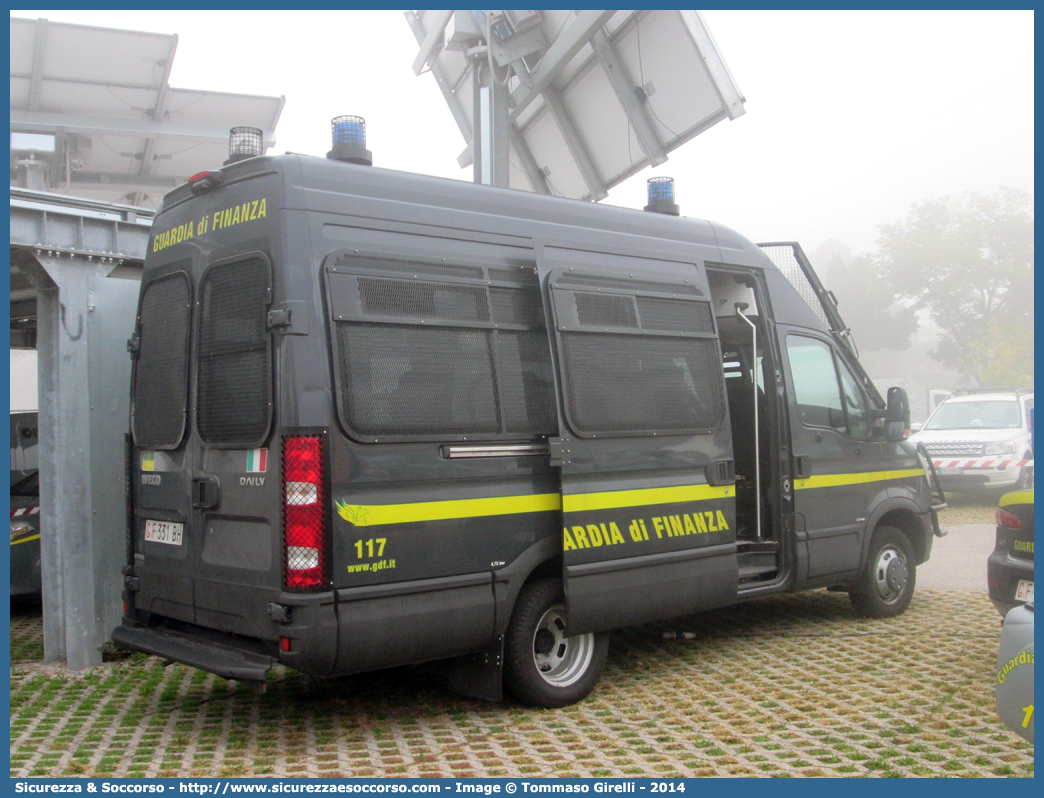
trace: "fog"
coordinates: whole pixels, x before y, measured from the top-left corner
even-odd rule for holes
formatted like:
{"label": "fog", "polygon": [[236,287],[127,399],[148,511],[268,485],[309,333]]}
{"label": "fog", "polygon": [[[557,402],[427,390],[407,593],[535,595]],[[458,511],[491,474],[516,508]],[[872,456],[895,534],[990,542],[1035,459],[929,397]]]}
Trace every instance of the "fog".
{"label": "fog", "polygon": [[[674,176],[683,214],[719,221],[755,240],[801,240],[809,252],[828,239],[837,238],[858,253],[873,247],[878,224],[903,218],[912,202],[931,196],[993,190],[1000,184],[1033,190],[1033,13],[1029,11],[807,11],[707,11],[704,17],[747,100],[745,116],[721,123],[671,154],[667,164],[641,173],[611,192],[607,202],[634,208],[645,205],[645,179],[654,174]],[[410,68],[418,47],[401,11],[242,12],[11,10],[14,16],[179,34],[171,84],[179,87],[286,96],[276,150],[323,155],[329,148],[329,118],[350,112],[367,118],[369,145],[379,166],[463,179],[472,176],[455,162],[465,145],[430,73],[417,77]]]}
{"label": "fog", "polygon": [[[933,197],[995,192],[1000,185],[1033,191],[1034,157],[1034,16],[1032,11],[761,11],[704,11],[707,23],[746,100],[746,115],[717,125],[671,154],[667,163],[639,174],[612,191],[606,203],[638,208],[646,204],[645,180],[652,175],[674,176],[682,214],[721,222],[755,241],[798,240],[811,255],[830,240],[857,256],[875,250],[879,225],[906,219],[912,204]],[[401,11],[40,11],[10,11],[13,16],[178,34],[179,44],[170,83],[175,86],[230,92],[287,96],[274,150],[323,155],[329,148],[329,118],[344,113],[364,115],[375,165],[466,180],[472,176],[455,162],[465,144],[430,73],[415,77],[411,65],[418,47]]]}

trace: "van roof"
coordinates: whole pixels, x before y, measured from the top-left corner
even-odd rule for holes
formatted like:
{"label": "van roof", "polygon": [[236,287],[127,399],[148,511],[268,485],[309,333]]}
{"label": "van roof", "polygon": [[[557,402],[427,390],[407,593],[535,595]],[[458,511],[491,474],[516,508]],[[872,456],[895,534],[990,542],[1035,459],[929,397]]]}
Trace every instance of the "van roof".
{"label": "van roof", "polygon": [[[284,179],[287,207],[302,210],[323,210],[320,206],[329,192],[371,198],[377,201],[409,202],[435,209],[451,211],[458,210],[482,213],[492,220],[499,216],[511,220],[523,219],[595,230],[613,231],[663,240],[708,246],[733,255],[728,261],[768,269],[777,269],[771,260],[750,240],[721,224],[683,216],[678,217],[512,189],[498,188],[465,181],[347,163],[319,157],[288,153],[247,159],[212,171],[224,173],[226,184],[266,173],[280,173]],[[165,195],[160,214],[195,196],[186,183]]]}

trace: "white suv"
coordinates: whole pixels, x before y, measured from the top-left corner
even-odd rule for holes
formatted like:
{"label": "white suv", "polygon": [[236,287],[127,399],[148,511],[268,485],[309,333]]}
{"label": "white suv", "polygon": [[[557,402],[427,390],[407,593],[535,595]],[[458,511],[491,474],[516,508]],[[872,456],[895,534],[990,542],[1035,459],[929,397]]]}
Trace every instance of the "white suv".
{"label": "white suv", "polygon": [[1030,412],[1033,407],[1033,389],[1011,388],[986,388],[958,391],[937,407],[920,431],[910,437],[910,443],[923,443],[931,456],[943,487],[952,489],[1032,487],[1033,468],[1016,465],[1033,458],[1030,425]]}

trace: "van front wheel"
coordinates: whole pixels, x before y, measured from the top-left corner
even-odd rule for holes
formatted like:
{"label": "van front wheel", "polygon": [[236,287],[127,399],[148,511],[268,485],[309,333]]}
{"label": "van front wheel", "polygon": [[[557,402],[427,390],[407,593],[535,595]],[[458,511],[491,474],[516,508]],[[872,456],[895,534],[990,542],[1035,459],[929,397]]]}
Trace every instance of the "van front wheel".
{"label": "van front wheel", "polygon": [[558,708],[580,701],[590,693],[599,679],[607,658],[609,636],[607,632],[568,636],[565,624],[565,609],[561,585],[557,580],[547,579],[534,582],[524,587],[516,603],[505,641],[504,682],[509,691],[522,703],[545,708]]}
{"label": "van front wheel", "polygon": [[870,618],[881,618],[898,616],[906,610],[910,602],[915,588],[916,572],[911,546],[905,535],[899,529],[888,526],[879,526],[873,533],[867,561],[860,575],[857,585],[849,591],[850,600],[859,615]]}

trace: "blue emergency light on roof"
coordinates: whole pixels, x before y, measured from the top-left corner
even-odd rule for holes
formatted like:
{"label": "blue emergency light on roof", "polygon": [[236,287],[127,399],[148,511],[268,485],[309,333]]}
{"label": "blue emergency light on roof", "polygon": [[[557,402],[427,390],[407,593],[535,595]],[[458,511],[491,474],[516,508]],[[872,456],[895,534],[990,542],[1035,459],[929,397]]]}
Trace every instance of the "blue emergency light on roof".
{"label": "blue emergency light on roof", "polygon": [[643,210],[677,216],[681,213],[679,207],[675,202],[674,179],[670,177],[653,177],[648,180],[648,204]]}
{"label": "blue emergency light on roof", "polygon": [[334,144],[341,143],[351,143],[365,146],[365,119],[355,116],[343,116],[332,119],[332,139]]}
{"label": "blue emergency light on roof", "polygon": [[229,157],[224,163],[225,165],[249,158],[260,156],[263,151],[263,130],[254,127],[238,126],[230,129],[229,146]]}
{"label": "blue emergency light on roof", "polygon": [[349,115],[335,117],[331,120],[332,136],[332,148],[326,158],[364,165],[372,165],[372,154],[366,148],[365,121],[363,117]]}

